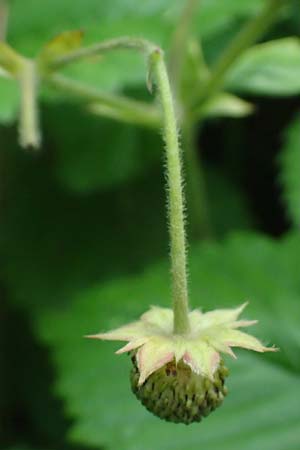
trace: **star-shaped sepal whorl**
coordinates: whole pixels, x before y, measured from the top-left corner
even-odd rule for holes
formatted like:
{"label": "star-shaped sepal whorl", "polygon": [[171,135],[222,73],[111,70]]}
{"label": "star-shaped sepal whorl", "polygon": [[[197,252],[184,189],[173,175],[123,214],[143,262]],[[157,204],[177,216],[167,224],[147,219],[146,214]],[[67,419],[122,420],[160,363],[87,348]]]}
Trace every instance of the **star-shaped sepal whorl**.
{"label": "star-shaped sepal whorl", "polygon": [[194,310],[189,313],[190,330],[188,334],[178,335],[173,333],[173,310],[154,306],[141,316],[140,320],[133,322],[111,331],[94,335],[86,336],[93,339],[127,341],[126,345],[120,348],[116,353],[130,352],[133,363],[131,378],[132,390],[136,395],[149,410],[160,417],[170,421],[188,423],[199,421],[222,403],[223,399],[227,392],[224,381],[228,373],[220,354],[227,354],[236,359],[233,348],[238,347],[259,352],[270,352],[278,350],[273,347],[266,347],[253,336],[238,329],[258,323],[254,320],[238,320],[246,305],[246,303],[237,308],[231,309],[220,309],[203,313],[199,310]]}

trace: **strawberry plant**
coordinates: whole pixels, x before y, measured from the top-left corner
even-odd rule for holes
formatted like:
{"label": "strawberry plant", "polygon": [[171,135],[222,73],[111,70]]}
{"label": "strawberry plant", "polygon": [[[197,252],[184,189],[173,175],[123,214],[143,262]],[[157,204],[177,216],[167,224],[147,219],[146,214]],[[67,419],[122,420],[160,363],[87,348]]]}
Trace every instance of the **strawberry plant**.
{"label": "strawberry plant", "polygon": [[[0,1],[0,92],[1,252],[0,285],[3,301],[4,359],[2,408],[3,412],[3,449],[66,448],[91,448],[123,450],[173,448],[188,450],[202,448],[295,450],[300,447],[299,308],[299,137],[300,47],[298,33],[299,6],[294,0],[255,0],[249,3],[235,0],[139,1],[4,0]],[[131,358],[113,356],[116,343],[83,339],[89,333],[93,339],[126,341],[118,353],[129,353]],[[260,320],[252,334],[238,329],[258,322],[239,317],[247,301],[247,317]],[[129,383],[134,393],[146,409],[131,395]]]}

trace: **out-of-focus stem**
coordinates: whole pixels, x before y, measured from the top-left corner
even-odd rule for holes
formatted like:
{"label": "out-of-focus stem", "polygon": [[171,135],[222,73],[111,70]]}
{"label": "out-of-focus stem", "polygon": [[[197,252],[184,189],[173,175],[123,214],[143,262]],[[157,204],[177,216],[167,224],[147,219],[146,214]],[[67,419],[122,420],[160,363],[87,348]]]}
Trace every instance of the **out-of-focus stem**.
{"label": "out-of-focus stem", "polygon": [[229,46],[225,50],[212,69],[212,73],[207,83],[204,83],[198,92],[197,96],[197,100],[194,106],[196,116],[199,108],[201,109],[203,102],[214,95],[222,86],[224,81],[225,76],[233,64],[242,53],[246,49],[254,43],[265,32],[276,17],[280,9],[287,0],[268,0],[261,12],[240,31]]}
{"label": "out-of-focus stem", "polygon": [[169,64],[170,76],[172,84],[173,90],[177,91],[180,85],[182,76],[182,71],[184,63],[184,59],[186,54],[186,50],[188,38],[190,30],[190,25],[195,13],[199,0],[187,0],[184,6],[180,17],[174,32],[172,40],[171,45],[169,60]]}
{"label": "out-of-focus stem", "polygon": [[139,51],[149,56],[156,47],[153,43],[144,39],[136,38],[125,37],[121,37],[101,42],[90,46],[77,49],[66,54],[51,61],[50,66],[50,70],[56,70],[61,68],[67,65],[75,62],[98,54],[102,54],[113,50],[124,49],[132,49],[136,51]]}
{"label": "out-of-focus stem", "polygon": [[36,71],[36,66],[34,62],[30,60],[24,59],[22,67],[19,74],[19,78],[21,93],[21,104],[19,128],[20,139],[20,145],[25,148],[28,147],[37,148],[40,146],[41,140],[39,125],[37,99],[38,83],[38,79]]}
{"label": "out-of-focus stem", "polygon": [[201,162],[201,158],[197,155],[195,142],[196,140],[195,135],[196,127],[192,120],[186,120],[182,127],[182,141],[183,145],[186,171],[186,192],[188,201],[187,206],[189,222],[188,231],[193,238],[210,238],[212,233],[208,207],[206,197],[206,190],[203,170]]}
{"label": "out-of-focus stem", "polygon": [[79,82],[69,79],[57,73],[45,78],[50,85],[58,89],[63,93],[70,95],[88,102],[87,108],[93,113],[118,120],[124,122],[145,126],[151,128],[159,128],[161,121],[161,115],[159,109],[153,105],[140,101],[131,99],[125,96],[107,93]]}

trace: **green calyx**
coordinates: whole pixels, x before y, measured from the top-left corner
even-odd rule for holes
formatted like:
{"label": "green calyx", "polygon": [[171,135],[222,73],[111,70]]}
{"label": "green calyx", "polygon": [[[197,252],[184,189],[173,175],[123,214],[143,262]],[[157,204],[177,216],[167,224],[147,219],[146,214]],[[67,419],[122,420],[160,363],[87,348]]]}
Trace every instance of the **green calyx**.
{"label": "green calyx", "polygon": [[147,409],[155,415],[167,421],[179,423],[189,424],[193,422],[199,422],[205,417],[222,404],[223,400],[227,393],[227,389],[224,385],[225,379],[228,374],[228,370],[221,361],[212,381],[207,378],[193,372],[189,366],[182,362],[176,363],[173,361],[165,365],[160,369],[149,376],[145,382],[140,386],[138,386],[139,372],[134,354],[132,357],[133,367],[131,371],[131,383],[132,391]]}

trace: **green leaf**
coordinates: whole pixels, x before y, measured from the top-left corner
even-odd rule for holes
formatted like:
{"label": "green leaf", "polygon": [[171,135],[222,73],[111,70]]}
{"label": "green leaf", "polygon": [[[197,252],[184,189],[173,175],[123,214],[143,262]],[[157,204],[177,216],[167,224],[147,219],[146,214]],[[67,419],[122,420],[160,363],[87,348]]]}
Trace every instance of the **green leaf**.
{"label": "green leaf", "polygon": [[251,48],[243,54],[232,69],[228,74],[225,85],[227,89],[250,94],[257,94],[275,96],[290,96],[300,93],[300,40],[297,38],[284,38],[257,45]]}
{"label": "green leaf", "polygon": [[5,124],[8,124],[15,120],[19,107],[19,100],[20,94],[18,86],[16,81],[8,78],[0,78],[0,99],[1,97],[0,106],[0,121]]}
{"label": "green leaf", "polygon": [[[65,104],[46,109],[43,115],[43,124],[45,132],[51,136],[51,141],[55,148],[54,174],[63,188],[72,192],[88,194],[103,189],[108,189],[127,182],[145,174],[154,166],[160,164],[164,155],[164,149],[162,140],[158,131],[151,131],[141,130],[126,124],[122,124],[112,121],[90,116],[75,105]],[[236,186],[220,172],[207,167],[205,172],[208,189],[209,203],[211,205],[212,221],[217,233],[224,234],[231,228],[248,228],[251,220],[243,197]],[[230,206],[231,215],[224,214]],[[60,127],[63,119],[65,127]]]}
{"label": "green leaf", "polygon": [[[137,34],[147,38],[153,38],[165,35],[169,38],[175,23],[183,7],[182,0],[154,0],[150,2],[141,2],[137,0],[116,0],[112,3],[108,0],[89,0],[88,6],[85,0],[43,0],[42,4],[39,0],[27,0],[26,4],[21,0],[14,0],[11,5],[9,31],[9,41],[21,51],[36,53],[46,41],[60,32],[70,29],[82,29],[86,31],[88,42],[93,34],[99,35],[99,39],[111,37],[116,33],[120,35],[132,35]],[[195,27],[203,36],[210,35],[222,27],[226,27],[231,22],[240,18],[244,19],[255,14],[264,4],[264,0],[254,0],[250,3],[237,0],[229,0],[221,3],[217,0],[204,0],[198,12]]]}
{"label": "green leaf", "polygon": [[195,25],[198,29],[197,32],[200,33],[201,37],[211,39],[216,33],[225,32],[234,24],[234,25],[240,20],[246,20],[258,13],[264,5],[264,0],[254,0],[250,2],[235,0],[226,0],[226,2],[221,2],[218,0],[202,0]]}
{"label": "green leaf", "polygon": [[205,117],[230,117],[237,118],[246,116],[252,113],[254,109],[252,104],[243,100],[238,97],[227,93],[223,92],[218,94],[207,102],[201,110]]}
{"label": "green leaf", "polygon": [[[119,0],[113,3],[106,1],[90,0],[88,6],[84,0],[63,0],[44,0],[42,4],[37,0],[29,0],[26,4],[19,0],[15,0],[11,7],[9,36],[10,42],[25,55],[35,56],[49,39],[56,35],[69,29],[83,30],[85,34],[83,45],[88,45],[106,39],[123,35],[140,36],[152,40],[165,47],[168,39],[172,31],[172,27],[178,13],[179,0],[172,2],[168,0],[151,2],[151,5],[144,5],[137,1],[127,1]],[[146,74],[144,62],[140,55],[136,55],[130,52],[117,52],[96,58],[92,58],[82,63],[73,64],[64,72],[80,81],[109,90],[119,90],[126,86],[144,83]]]}
{"label": "green leaf", "polygon": [[218,237],[227,236],[225,235],[233,230],[245,230],[250,229],[253,224],[253,219],[250,213],[245,196],[238,186],[234,184],[232,180],[227,177],[219,170],[206,166],[204,172],[205,183],[207,194],[207,202],[209,206],[209,217],[214,232]]}
{"label": "green leaf", "polygon": [[129,279],[119,279],[105,285],[101,284],[76,296],[71,307],[41,314],[37,317],[37,331],[42,339],[52,348],[53,358],[58,374],[56,390],[65,400],[67,414],[76,421],[71,431],[71,438],[84,444],[96,445],[103,444],[112,449],[125,450],[163,448],[186,450],[197,449],[203,446],[213,450],[221,448],[231,450],[261,448],[265,450],[296,450],[300,439],[299,416],[300,377],[273,363],[299,366],[300,333],[299,300],[300,284],[297,272],[300,261],[300,237],[292,235],[282,242],[276,243],[263,237],[251,235],[238,235],[220,244],[208,243],[191,251],[190,280],[193,307],[203,306],[212,308],[239,304],[248,298],[252,301],[246,317],[262,319],[256,333],[266,341],[281,346],[281,354],[274,354],[269,357],[272,366],[265,355],[251,355],[241,351],[239,359],[231,364],[232,374],[229,380],[230,393],[223,406],[200,424],[187,427],[164,423],[146,411],[129,392],[128,372],[130,365],[129,358],[112,355],[118,343],[90,342],[83,340],[83,335],[109,329],[134,319],[151,304],[167,305],[169,301],[168,269],[166,264],[149,267],[146,272]]}
{"label": "green leaf", "polygon": [[[70,30],[76,29],[85,31],[84,45],[89,45],[98,41],[122,35],[139,36],[149,39],[167,49],[177,20],[183,6],[182,0],[157,0],[149,2],[141,2],[137,0],[117,0],[113,2],[109,1],[89,0],[88,5],[85,0],[42,0],[25,0],[14,0],[10,5],[10,12],[8,32],[8,40],[14,49],[29,57],[35,57],[50,39],[61,33],[66,33]],[[70,75],[76,80],[84,82],[91,86],[96,86],[109,91],[119,91],[129,86],[144,85],[146,76],[146,67],[141,57],[130,52],[117,52],[100,58],[91,58],[83,63],[74,64],[64,71],[65,75]],[[255,14],[263,5],[263,0],[255,0],[250,3],[236,0],[229,0],[223,4],[216,0],[204,0],[195,19],[193,26],[196,34],[210,39],[216,32],[229,27],[231,23],[235,23]],[[1,119],[1,104],[0,106],[0,121]],[[15,103],[12,97],[11,104]]]}
{"label": "green leaf", "polygon": [[62,56],[69,52],[79,48],[82,44],[83,32],[80,30],[75,30],[71,31],[65,31],[59,34],[52,39],[44,45],[41,51],[38,56],[39,62],[43,64],[45,63],[48,64],[54,59]]}
{"label": "green leaf", "polygon": [[[2,179],[3,193],[3,212],[0,227],[0,245],[2,260],[0,275],[16,305],[30,312],[50,304],[67,304],[78,290],[95,282],[125,275],[141,269],[168,252],[167,226],[165,216],[165,193],[162,169],[162,157],[156,154],[157,162],[141,166],[141,173],[121,184],[120,177],[107,181],[107,175],[97,160],[99,156],[106,171],[110,166],[105,166],[105,160],[99,148],[95,147],[96,153],[91,156],[90,168],[93,178],[88,178],[88,171],[81,175],[80,167],[74,165],[75,174],[69,185],[57,182],[57,160],[59,156],[53,145],[52,135],[46,131],[46,152],[34,158],[6,142],[2,149],[3,165],[6,169]],[[250,228],[251,220],[245,202],[235,187],[212,169],[205,171],[212,222],[218,236],[224,236],[229,230]],[[144,159],[147,151],[152,159],[158,143],[162,148],[161,137],[142,132],[139,136],[139,155]],[[74,140],[71,150],[75,155],[86,151],[88,143]],[[63,115],[57,114],[56,121],[60,123],[65,119]],[[73,189],[77,177],[81,182],[82,191],[78,185]],[[83,124],[74,122],[73,126],[76,131]],[[100,169],[93,172],[93,165]]]}
{"label": "green leaf", "polygon": [[0,69],[4,71],[6,73],[10,75],[14,76],[18,74],[21,66],[22,66],[22,61],[19,54],[15,52],[16,51],[4,42],[0,40]]}
{"label": "green leaf", "polygon": [[[5,205],[0,226],[0,245],[3,262],[0,267],[1,277],[18,306],[27,309],[43,308],[47,304],[67,303],[77,290],[94,282],[142,269],[145,265],[159,257],[167,246],[167,228],[165,224],[164,197],[164,182],[161,169],[151,168],[144,177],[138,177],[135,181],[124,183],[120,189],[113,188],[91,193],[84,192],[75,194],[59,186],[51,168],[56,159],[51,150],[51,141],[48,142],[48,152],[35,158],[14,148],[6,143],[3,153],[6,170],[2,181]],[[75,147],[74,152],[80,152],[81,148]]]}
{"label": "green leaf", "polygon": [[20,56],[8,45],[4,41],[0,42],[0,117],[0,122],[4,123],[8,123],[14,120],[17,114],[19,99],[19,91],[17,82],[14,78],[18,75],[22,66],[22,61]]}
{"label": "green leaf", "polygon": [[283,190],[283,200],[286,207],[288,217],[293,225],[299,229],[300,223],[300,145],[300,116],[299,114],[291,121],[284,134],[283,146],[280,155],[280,180]]}
{"label": "green leaf", "polygon": [[[55,173],[62,186],[76,192],[91,192],[101,189],[108,189],[118,184],[127,182],[145,173],[158,161],[164,150],[162,141],[158,132],[152,132],[142,131],[132,126],[92,116],[73,105],[66,104],[60,107],[48,108],[44,121],[44,127],[51,136],[52,141],[55,147],[56,155]],[[61,125],[63,119],[63,128]]]}

